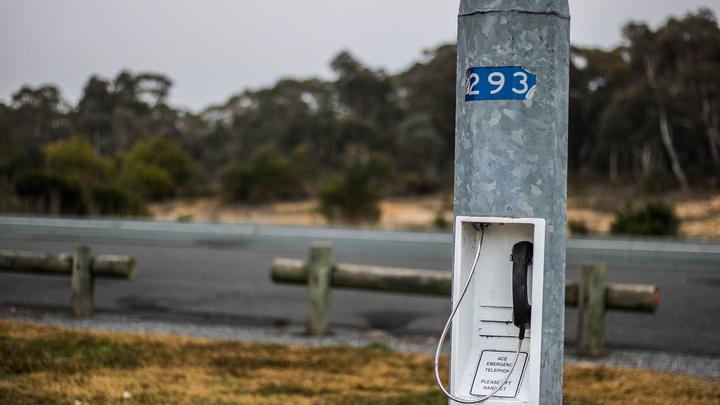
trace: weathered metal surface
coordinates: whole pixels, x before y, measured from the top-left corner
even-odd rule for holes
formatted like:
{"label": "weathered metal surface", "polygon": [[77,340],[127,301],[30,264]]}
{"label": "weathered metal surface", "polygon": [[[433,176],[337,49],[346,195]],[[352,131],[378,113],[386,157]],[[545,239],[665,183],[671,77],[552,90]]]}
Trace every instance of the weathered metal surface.
{"label": "weathered metal surface", "polygon": [[[569,32],[568,4],[566,0],[506,0],[480,1],[462,0],[460,6],[458,25],[458,46],[454,205],[456,215],[483,216],[540,217],[547,221],[544,283],[543,324],[540,387],[540,403],[545,404],[560,404],[562,400],[562,378],[563,355],[566,199]],[[521,66],[537,76],[536,92],[531,100],[464,101],[465,73],[468,68],[477,66]]]}

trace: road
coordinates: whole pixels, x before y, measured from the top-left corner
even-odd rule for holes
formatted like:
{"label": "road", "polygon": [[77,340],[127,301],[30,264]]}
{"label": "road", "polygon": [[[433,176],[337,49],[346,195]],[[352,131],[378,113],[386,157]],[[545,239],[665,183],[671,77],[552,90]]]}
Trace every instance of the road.
{"label": "road", "polygon": [[[96,284],[97,310],[181,319],[203,319],[252,325],[302,323],[305,316],[306,292],[302,287],[273,284],[268,277],[272,257],[304,258],[311,241],[332,241],[337,261],[428,269],[450,269],[450,235],[446,233],[425,233],[251,225],[194,224],[130,221],[50,219],[0,217],[0,248],[58,252],[71,250],[73,241],[89,243],[95,253],[131,254],[138,259],[139,276],[133,281],[99,279]],[[580,263],[587,261],[605,262],[608,268],[608,282],[656,283],[661,293],[660,308],[655,314],[614,312],[607,313],[607,346],[720,355],[720,262],[720,245],[694,242],[605,239],[570,239],[568,243],[568,279],[577,279]],[[384,329],[396,334],[436,335],[450,310],[447,298],[335,289],[332,294],[331,324],[339,326]],[[0,304],[49,307],[67,307],[69,303],[69,278],[0,273]],[[566,312],[566,341],[574,342],[576,310],[569,307]]]}

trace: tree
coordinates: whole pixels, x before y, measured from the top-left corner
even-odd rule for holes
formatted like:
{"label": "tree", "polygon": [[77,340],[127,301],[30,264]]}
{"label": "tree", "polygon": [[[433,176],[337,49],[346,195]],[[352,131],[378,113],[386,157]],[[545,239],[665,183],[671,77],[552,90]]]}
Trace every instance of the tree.
{"label": "tree", "polygon": [[396,125],[402,113],[399,107],[397,91],[393,79],[382,71],[374,71],[364,66],[347,51],[343,51],[332,60],[331,67],[338,77],[335,83],[339,102],[344,108],[346,113],[362,119],[376,123],[381,130],[386,130]]}
{"label": "tree", "polygon": [[91,135],[96,148],[102,150],[101,145],[107,136],[111,135],[113,127],[113,112],[115,107],[112,93],[109,82],[93,74],[84,87],[83,92],[76,109],[77,119],[77,125],[80,131]]}
{"label": "tree", "polygon": [[18,91],[12,95],[12,101],[8,109],[4,111],[7,143],[0,150],[0,157],[4,160],[12,159],[13,155],[26,152],[29,148],[39,150],[42,145],[60,138],[69,134],[71,130],[71,124],[67,114],[69,108],[62,98],[59,89],[51,84],[37,87],[24,86]]}
{"label": "tree", "polygon": [[400,126],[395,155],[395,163],[399,172],[401,173],[402,191],[408,193],[425,193],[437,191],[445,179],[442,170],[444,166],[444,140],[438,133],[429,115],[412,114],[403,121]]}
{"label": "tree", "polygon": [[[569,169],[586,174],[599,171],[608,173],[610,181],[617,181],[623,166],[619,155],[624,151],[617,143],[633,131],[626,128],[614,128],[606,130],[608,109],[618,91],[631,82],[629,78],[629,66],[624,59],[625,51],[621,48],[609,51],[572,47],[571,52],[570,68],[569,149]],[[612,124],[627,125],[628,121],[623,115],[612,117]],[[617,111],[624,115],[626,111]]]}
{"label": "tree", "polygon": [[424,60],[415,64],[407,71],[400,74],[398,78],[399,83],[404,92],[402,103],[404,109],[411,115],[416,115],[415,119],[410,117],[408,122],[415,122],[419,119],[424,120],[432,126],[432,130],[442,141],[439,160],[426,162],[426,164],[436,165],[436,169],[443,174],[444,179],[448,184],[451,180],[454,157],[455,123],[455,90],[457,50],[455,44],[446,44],[424,53]]}
{"label": "tree", "polygon": [[257,150],[270,143],[274,144],[279,153],[286,154],[302,146],[312,158],[332,165],[336,158],[339,141],[337,116],[332,85],[316,79],[298,80],[283,79],[271,87],[254,91],[248,90],[232,97],[223,105],[210,108],[204,114],[214,127],[212,133],[214,140],[223,150],[215,152],[224,163],[238,158],[247,159]]}
{"label": "tree", "polygon": [[136,75],[128,71],[121,71],[111,82],[96,76],[91,76],[84,88],[82,96],[76,109],[78,125],[81,131],[91,134],[95,148],[102,154],[111,154],[130,148],[135,141],[148,137],[155,133],[178,135],[178,113],[173,109],[168,108],[165,102],[173,82],[163,75],[144,72]]}
{"label": "tree", "polygon": [[[672,18],[663,26],[654,32],[644,24],[630,23],[624,28],[624,34],[629,43],[628,49],[632,65],[644,80],[653,97],[653,104],[656,114],[659,136],[666,151],[672,172],[683,189],[688,189],[689,182],[685,167],[690,160],[688,155],[682,153],[690,148],[678,147],[675,135],[677,131],[689,126],[685,122],[702,122],[706,128],[709,145],[709,158],[716,163],[718,155],[717,144],[718,123],[717,116],[720,100],[718,96],[720,65],[720,30],[712,13],[708,10],[701,10],[696,14],[691,13],[679,20]],[[693,136],[696,131],[687,131],[689,136]],[[690,141],[688,147],[697,141]]]}

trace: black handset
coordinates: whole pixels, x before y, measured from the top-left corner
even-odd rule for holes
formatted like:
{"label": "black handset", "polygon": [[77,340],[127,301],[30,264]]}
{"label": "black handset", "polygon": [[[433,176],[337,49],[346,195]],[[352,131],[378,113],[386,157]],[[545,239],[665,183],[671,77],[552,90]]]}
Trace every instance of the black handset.
{"label": "black handset", "polygon": [[528,267],[532,261],[533,253],[533,243],[526,241],[516,243],[513,247],[511,259],[513,263],[512,285],[513,303],[513,322],[520,330],[520,339],[524,338],[525,330],[530,327],[531,309],[528,297],[528,288],[527,283]]}

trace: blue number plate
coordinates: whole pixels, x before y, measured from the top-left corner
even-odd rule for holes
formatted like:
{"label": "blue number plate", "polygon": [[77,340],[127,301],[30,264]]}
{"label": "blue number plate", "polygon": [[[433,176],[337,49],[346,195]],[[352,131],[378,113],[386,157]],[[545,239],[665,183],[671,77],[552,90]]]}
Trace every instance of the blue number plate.
{"label": "blue number plate", "polygon": [[536,76],[524,68],[519,66],[504,66],[500,67],[473,67],[468,69],[466,73],[465,92],[465,101],[482,100],[523,100],[530,99],[534,96],[536,83]]}

